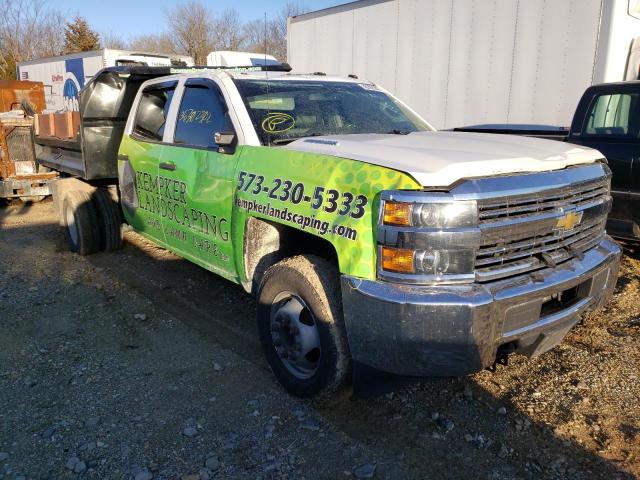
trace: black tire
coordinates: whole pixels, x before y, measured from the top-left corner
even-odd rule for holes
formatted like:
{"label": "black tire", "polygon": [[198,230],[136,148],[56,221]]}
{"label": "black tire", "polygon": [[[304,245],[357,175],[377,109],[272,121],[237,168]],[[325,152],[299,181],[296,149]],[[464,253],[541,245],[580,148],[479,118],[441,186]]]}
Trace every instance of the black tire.
{"label": "black tire", "polygon": [[67,193],[64,198],[63,202],[62,215],[70,250],[81,255],[88,255],[98,251],[99,245],[99,227],[97,215],[89,193],[82,191],[74,190]]}
{"label": "black tire", "polygon": [[122,245],[122,217],[118,206],[106,189],[97,188],[92,196],[98,218],[100,230],[99,235],[99,249],[108,252],[120,249]]}
{"label": "black tire", "polygon": [[[257,315],[259,335],[267,360],[277,379],[288,392],[294,396],[326,401],[341,395],[351,370],[351,362],[342,313],[338,268],[321,258],[310,254],[285,259],[269,268],[262,279],[258,295],[258,311]],[[297,351],[299,359],[283,358],[283,349],[287,355],[292,351],[282,346],[286,328],[282,326],[281,314],[293,300],[297,307],[302,309],[297,315],[307,326],[313,324],[321,352],[310,351],[307,356],[299,355],[302,348],[299,344],[290,346]],[[311,368],[303,369],[296,363],[301,360]],[[301,336],[299,331],[295,334],[288,334],[295,341]]]}

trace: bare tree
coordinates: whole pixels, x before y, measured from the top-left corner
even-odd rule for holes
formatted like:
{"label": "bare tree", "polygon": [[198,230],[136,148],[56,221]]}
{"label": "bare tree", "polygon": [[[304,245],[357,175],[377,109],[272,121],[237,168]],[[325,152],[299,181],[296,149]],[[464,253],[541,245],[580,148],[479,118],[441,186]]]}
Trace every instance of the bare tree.
{"label": "bare tree", "polygon": [[276,32],[275,21],[269,21],[265,24],[264,20],[253,20],[244,24],[243,29],[243,49],[253,52],[260,53],[267,53],[276,56],[276,58],[283,60],[286,58],[286,38],[284,44],[285,52],[284,56],[280,56],[283,48]]}
{"label": "bare tree", "polygon": [[173,40],[168,33],[156,34],[140,35],[131,39],[129,43],[129,49],[138,51],[170,54],[181,53],[176,50]]}
{"label": "bare tree", "polygon": [[283,61],[287,61],[287,26],[288,18],[303,14],[307,12],[308,8],[298,2],[292,1],[288,1],[278,13],[275,19],[271,21],[268,31],[272,39],[273,45],[271,51],[266,52]]}
{"label": "bare tree", "polygon": [[64,43],[64,34],[60,26],[64,24],[64,17],[57,11],[48,9],[44,0],[0,0],[0,52],[0,78],[10,79],[15,77],[15,67],[17,62],[61,54]]}
{"label": "bare tree", "polygon": [[[174,54],[186,54],[192,56],[196,64],[206,64],[206,55],[213,50],[249,50],[273,55],[280,60],[286,60],[287,18],[308,11],[296,1],[288,1],[276,17],[266,23],[260,19],[243,24],[237,11],[233,9],[224,10],[218,17],[201,1],[191,1],[178,5],[166,12],[167,32],[133,37],[127,42],[110,31],[101,34],[104,47]],[[0,78],[14,78],[16,62],[62,54],[64,47],[64,30],[60,27],[66,23],[62,13],[47,7],[46,0],[0,0]]]}
{"label": "bare tree", "polygon": [[207,54],[214,49],[214,43],[213,34],[215,27],[215,21],[212,11],[202,3],[191,1],[187,3],[178,5],[166,12],[167,21],[172,39],[178,52],[183,52],[193,57],[196,65],[205,65]]}
{"label": "bare tree", "polygon": [[242,50],[244,39],[242,24],[238,11],[234,9],[226,9],[215,19],[214,24],[213,36],[214,44],[216,50]]}
{"label": "bare tree", "polygon": [[265,53],[265,38],[266,34],[264,21],[260,20],[255,20],[244,23],[243,27],[243,38],[244,40],[243,47],[249,51],[259,53]]}
{"label": "bare tree", "polygon": [[121,36],[116,34],[113,31],[109,30],[108,31],[104,31],[99,34],[103,48],[107,48],[121,50],[128,50],[128,45],[125,39]]}
{"label": "bare tree", "polygon": [[264,20],[255,20],[245,23],[243,28],[244,44],[244,48],[259,53],[266,53],[274,56],[281,61],[286,61],[287,57],[287,21],[288,17],[299,15],[308,11],[306,7],[290,1],[279,11],[276,17],[265,24]]}
{"label": "bare tree", "polygon": [[49,57],[59,55],[63,52],[64,46],[64,36],[60,28],[64,21],[64,17],[62,13],[58,11],[49,11],[42,18],[38,31],[39,42],[38,49],[38,54],[35,58],[42,57]]}

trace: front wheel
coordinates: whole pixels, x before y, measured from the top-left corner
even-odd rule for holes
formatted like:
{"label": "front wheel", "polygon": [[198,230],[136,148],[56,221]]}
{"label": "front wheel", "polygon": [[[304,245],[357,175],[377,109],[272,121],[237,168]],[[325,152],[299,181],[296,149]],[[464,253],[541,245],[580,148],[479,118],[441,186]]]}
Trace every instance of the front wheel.
{"label": "front wheel", "polygon": [[350,358],[342,315],[339,274],[336,268],[324,259],[311,255],[303,255],[286,259],[270,267],[262,280],[258,296],[258,326],[260,339],[268,362],[277,379],[290,394],[303,398],[318,397],[326,398],[334,396],[345,384],[350,368]]}

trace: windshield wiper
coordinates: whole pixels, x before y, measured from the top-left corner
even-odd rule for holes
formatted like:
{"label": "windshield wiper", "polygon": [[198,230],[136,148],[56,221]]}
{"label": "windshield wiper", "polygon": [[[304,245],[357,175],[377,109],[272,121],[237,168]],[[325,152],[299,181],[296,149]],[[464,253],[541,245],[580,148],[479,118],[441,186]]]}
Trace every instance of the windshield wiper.
{"label": "windshield wiper", "polygon": [[[332,135],[329,133],[314,133],[305,135],[293,137],[279,138],[271,140],[270,144],[276,145],[287,144],[297,140],[310,137],[325,136]],[[411,131],[404,131],[397,129],[395,129],[385,133],[389,134],[402,135],[407,135],[413,132]]]}
{"label": "windshield wiper", "polygon": [[402,131],[398,129],[394,129],[385,133],[389,134],[404,135],[408,135],[408,134],[413,132],[409,131]]}
{"label": "windshield wiper", "polygon": [[326,134],[318,133],[313,133],[311,134],[293,137],[279,138],[271,140],[270,144],[278,145],[283,144],[287,144],[300,139],[311,137],[313,137],[322,136]]}

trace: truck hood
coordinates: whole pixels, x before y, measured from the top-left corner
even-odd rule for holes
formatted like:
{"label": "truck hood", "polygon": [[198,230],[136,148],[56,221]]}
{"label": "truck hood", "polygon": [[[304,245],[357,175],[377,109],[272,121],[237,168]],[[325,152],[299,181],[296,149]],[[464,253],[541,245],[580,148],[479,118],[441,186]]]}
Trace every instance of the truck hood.
{"label": "truck hood", "polygon": [[439,131],[435,132],[416,132],[405,135],[365,134],[312,137],[297,140],[287,145],[286,149],[324,154],[361,161],[390,168],[407,173],[423,186],[434,187],[446,187],[463,178],[484,177],[511,173],[547,171],[561,169],[571,165],[590,163],[604,157],[596,150],[558,141],[511,135]]}

